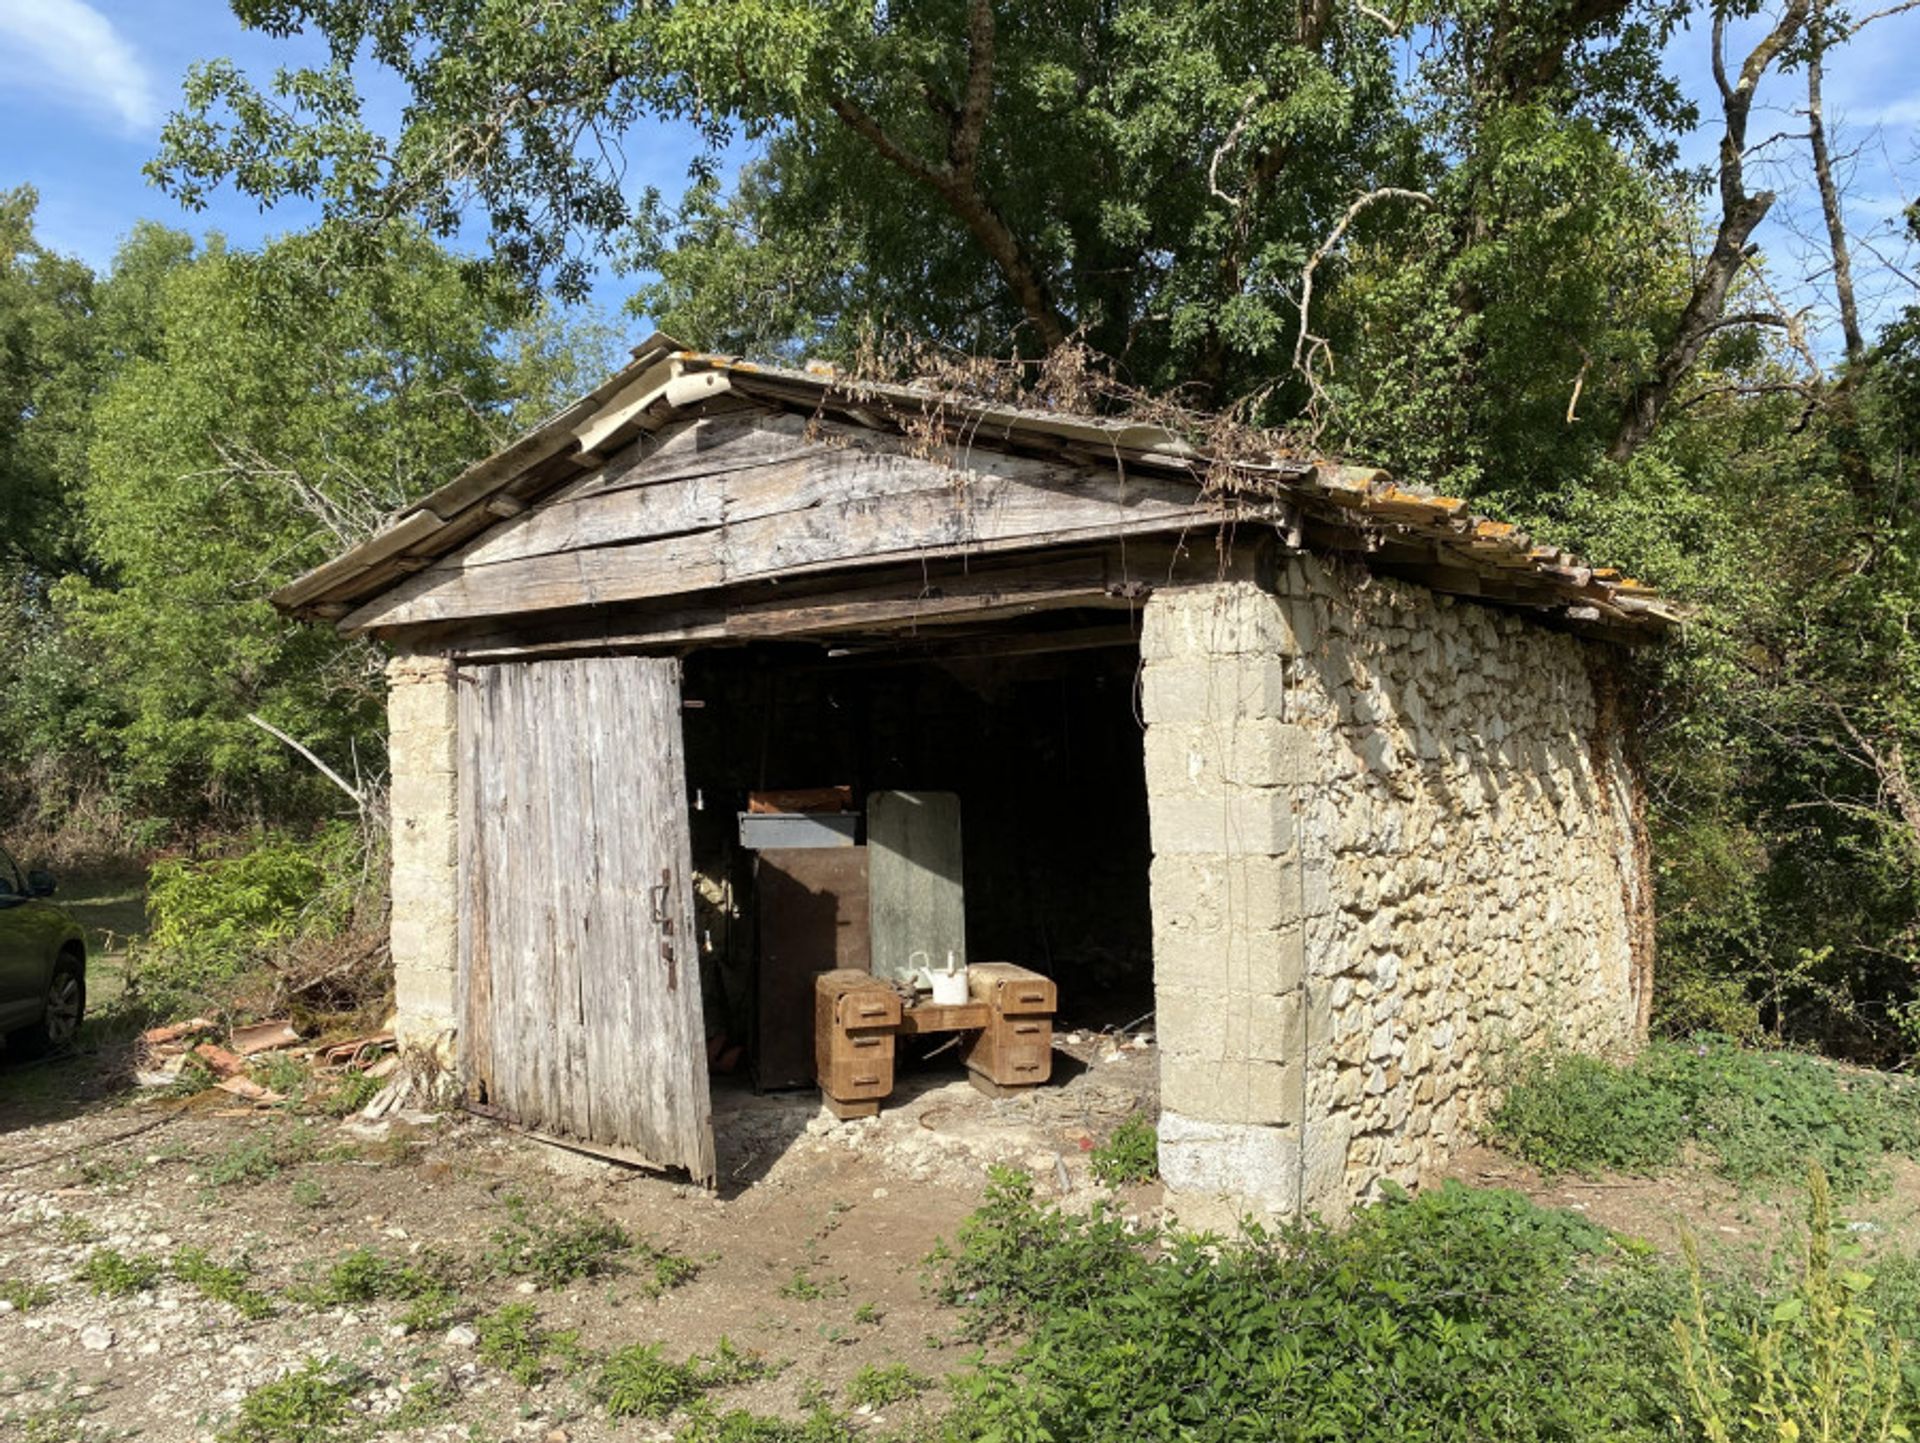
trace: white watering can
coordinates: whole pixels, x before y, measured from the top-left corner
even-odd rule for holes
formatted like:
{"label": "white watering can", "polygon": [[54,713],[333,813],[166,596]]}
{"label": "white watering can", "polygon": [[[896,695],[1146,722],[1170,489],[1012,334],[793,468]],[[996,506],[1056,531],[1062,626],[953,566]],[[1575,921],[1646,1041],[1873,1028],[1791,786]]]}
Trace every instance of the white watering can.
{"label": "white watering can", "polygon": [[[945,970],[935,971],[929,965],[919,967],[914,973],[916,984],[929,987],[933,1003],[940,1006],[956,1006],[966,1004],[970,998],[967,966],[958,962],[953,952],[949,951]],[[923,950],[909,954],[909,965],[917,958],[926,959],[928,955]]]}

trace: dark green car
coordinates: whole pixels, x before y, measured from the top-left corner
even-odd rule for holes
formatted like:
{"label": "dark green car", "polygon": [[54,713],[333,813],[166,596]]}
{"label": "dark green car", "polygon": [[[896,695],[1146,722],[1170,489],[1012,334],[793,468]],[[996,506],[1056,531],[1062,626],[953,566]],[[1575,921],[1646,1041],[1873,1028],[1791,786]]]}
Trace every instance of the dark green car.
{"label": "dark green car", "polygon": [[0,1032],[5,1032],[9,1051],[39,1052],[62,1047],[73,1040],[84,1014],[86,990],[86,949],[83,931],[66,911],[47,900],[55,891],[54,879],[46,872],[22,872],[5,849],[0,849]]}

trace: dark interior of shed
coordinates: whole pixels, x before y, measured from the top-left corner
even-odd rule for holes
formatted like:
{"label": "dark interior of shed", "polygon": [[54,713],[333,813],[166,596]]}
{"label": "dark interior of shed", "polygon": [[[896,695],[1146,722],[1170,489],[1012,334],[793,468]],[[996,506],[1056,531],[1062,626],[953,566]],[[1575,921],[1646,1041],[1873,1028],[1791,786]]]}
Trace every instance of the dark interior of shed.
{"label": "dark interior of shed", "polygon": [[[793,1003],[804,991],[777,985],[776,969],[835,964],[788,961],[768,919],[799,918],[794,927],[817,927],[809,900],[834,910],[832,897],[802,895],[797,913],[790,884],[741,843],[739,817],[753,791],[848,786],[858,810],[875,790],[948,791],[960,797],[967,962],[1010,961],[1056,979],[1062,1028],[1126,1024],[1151,1009],[1150,847],[1142,739],[1136,704],[1138,648],[1126,641],[1096,645],[1064,634],[1056,650],[1042,633],[1023,631],[1008,648],[876,650],[768,643],[695,653],[684,666],[685,732],[703,981],[713,1070],[783,1087],[803,1080],[761,1053],[810,1047],[811,1013]],[[865,912],[840,903],[840,927],[865,929]]]}

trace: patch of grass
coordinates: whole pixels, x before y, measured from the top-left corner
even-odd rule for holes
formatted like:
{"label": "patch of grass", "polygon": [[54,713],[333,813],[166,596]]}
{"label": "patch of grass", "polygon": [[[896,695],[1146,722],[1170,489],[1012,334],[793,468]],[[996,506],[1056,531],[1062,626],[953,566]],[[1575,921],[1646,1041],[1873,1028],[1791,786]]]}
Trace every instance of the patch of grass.
{"label": "patch of grass", "polygon": [[124,1297],[153,1289],[162,1278],[166,1269],[160,1259],[144,1255],[125,1256],[110,1247],[91,1253],[79,1271],[78,1276],[97,1296]]}
{"label": "patch of grass", "polygon": [[492,1266],[503,1275],[529,1278],[542,1287],[557,1288],[587,1277],[612,1272],[619,1257],[631,1247],[631,1237],[618,1224],[597,1215],[536,1208],[519,1195],[506,1198],[507,1222],[493,1233]]}
{"label": "patch of grass", "polygon": [[328,1359],[313,1359],[288,1376],[254,1390],[243,1400],[234,1423],[220,1435],[221,1443],[330,1443],[345,1436],[354,1411],[354,1401],[367,1385],[366,1376],[348,1371]]}
{"label": "patch of grass", "polygon": [[26,1313],[50,1303],[55,1299],[55,1292],[50,1286],[42,1283],[32,1283],[19,1279],[0,1280],[0,1300],[10,1304],[15,1312]]}
{"label": "patch of grass", "polygon": [[575,1365],[580,1359],[577,1333],[552,1331],[542,1325],[537,1310],[529,1303],[508,1304],[476,1320],[480,1358],[506,1373],[522,1386],[533,1387],[545,1378],[550,1356]]}
{"label": "patch of grass", "polygon": [[1803,1176],[1809,1162],[1821,1166],[1844,1196],[1870,1189],[1884,1178],[1887,1153],[1920,1156],[1920,1086],[1908,1079],[1850,1071],[1815,1056],[1744,1049],[1723,1039],[1704,1037],[1685,1043],[1655,1041],[1627,1067],[1575,1054],[1547,1052],[1525,1061],[1491,1120],[1493,1136],[1502,1147],[1548,1171],[1655,1173],[1676,1163],[1687,1145],[1697,1147],[1717,1172],[1744,1187],[1773,1185]]}
{"label": "patch of grass", "polygon": [[1157,1131],[1153,1120],[1136,1112],[1122,1121],[1109,1138],[1093,1150],[1090,1160],[1092,1170],[1096,1178],[1109,1186],[1146,1183],[1157,1176]]}
{"label": "patch of grass", "polygon": [[184,1247],[176,1251],[171,1263],[172,1274],[178,1279],[194,1287],[207,1299],[232,1305],[245,1319],[258,1320],[271,1316],[275,1310],[272,1298],[250,1286],[251,1269],[244,1260],[229,1264],[215,1264],[203,1249]]}
{"label": "patch of grass", "polygon": [[847,1386],[847,1398],[850,1406],[879,1409],[916,1398],[933,1386],[931,1379],[903,1364],[883,1366],[865,1365]]}
{"label": "patch of grass", "polygon": [[286,1168],[312,1159],[319,1148],[313,1128],[302,1123],[289,1127],[276,1127],[249,1138],[238,1139],[202,1170],[202,1179],[210,1188],[218,1189],[261,1182],[277,1176]]}
{"label": "patch of grass", "polygon": [[592,1394],[612,1418],[665,1419],[716,1388],[733,1386],[770,1375],[774,1368],[756,1355],[740,1352],[724,1336],[712,1354],[695,1356],[680,1364],[665,1359],[660,1343],[629,1346],[606,1357],[593,1383]]}

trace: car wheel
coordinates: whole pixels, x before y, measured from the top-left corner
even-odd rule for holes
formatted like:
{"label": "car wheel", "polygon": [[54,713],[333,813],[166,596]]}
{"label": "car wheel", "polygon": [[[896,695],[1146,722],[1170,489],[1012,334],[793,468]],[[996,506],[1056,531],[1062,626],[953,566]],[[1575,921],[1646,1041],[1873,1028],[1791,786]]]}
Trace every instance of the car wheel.
{"label": "car wheel", "polygon": [[70,955],[63,955],[56,963],[49,983],[41,1021],[15,1035],[11,1042],[16,1049],[29,1055],[38,1055],[68,1047],[75,1041],[85,1010],[85,979],[83,962]]}

